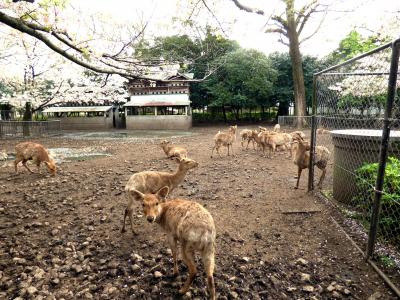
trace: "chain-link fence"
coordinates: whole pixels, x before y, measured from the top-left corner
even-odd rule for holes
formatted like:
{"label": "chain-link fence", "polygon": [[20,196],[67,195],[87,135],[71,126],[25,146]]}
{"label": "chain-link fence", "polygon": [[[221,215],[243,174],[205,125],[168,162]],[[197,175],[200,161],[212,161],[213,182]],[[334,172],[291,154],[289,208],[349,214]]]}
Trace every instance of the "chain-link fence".
{"label": "chain-link fence", "polygon": [[301,117],[295,116],[278,116],[278,123],[281,127],[282,128],[286,128],[291,130],[295,130],[295,129],[300,127],[304,129],[311,129],[311,120],[312,120],[311,116],[299,116]]}
{"label": "chain-link fence", "polygon": [[[311,135],[312,163],[318,167],[318,151],[324,146],[331,154],[327,169],[327,176],[322,191],[334,198],[347,216],[361,224],[369,235],[368,241],[359,241],[361,248],[365,249],[366,257],[383,261],[400,271],[400,111],[400,91],[398,83],[399,40],[316,74],[314,78],[314,114]],[[313,188],[318,168],[310,168],[309,187]],[[382,248],[388,250],[382,252]]]}
{"label": "chain-link fence", "polygon": [[59,120],[55,120],[51,121],[0,121],[0,138],[15,137],[29,137],[38,136],[55,135],[61,133],[61,125]]}

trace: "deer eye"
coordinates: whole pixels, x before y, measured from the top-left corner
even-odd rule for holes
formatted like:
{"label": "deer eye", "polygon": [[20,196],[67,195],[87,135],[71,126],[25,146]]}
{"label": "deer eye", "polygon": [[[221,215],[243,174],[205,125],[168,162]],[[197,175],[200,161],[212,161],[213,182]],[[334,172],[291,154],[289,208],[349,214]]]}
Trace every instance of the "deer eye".
{"label": "deer eye", "polygon": [[156,205],[157,206],[160,204],[157,202]]}

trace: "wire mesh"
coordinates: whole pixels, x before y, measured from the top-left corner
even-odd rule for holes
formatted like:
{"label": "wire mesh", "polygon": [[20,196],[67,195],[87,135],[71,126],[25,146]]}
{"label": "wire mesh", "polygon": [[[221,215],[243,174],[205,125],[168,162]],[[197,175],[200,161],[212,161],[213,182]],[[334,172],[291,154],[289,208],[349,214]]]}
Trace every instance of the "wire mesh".
{"label": "wire mesh", "polygon": [[289,129],[295,129],[299,127],[299,126],[304,129],[311,129],[311,116],[299,116],[301,117],[295,116],[278,116],[278,123],[281,127]]}
{"label": "wire mesh", "polygon": [[[374,197],[376,192],[375,187],[378,171],[379,154],[382,140],[382,131],[388,95],[388,82],[391,64],[392,44],[387,44],[377,50],[317,74],[315,78],[315,112],[317,116],[316,121],[316,145],[325,147],[331,152],[331,159],[327,169],[327,176],[323,189],[332,196],[345,209],[346,214],[363,226],[367,232],[370,228],[371,218]],[[379,242],[386,247],[400,253],[400,97],[399,82],[397,78],[396,85],[396,93],[390,121],[391,133],[388,142],[388,155],[383,187],[382,194],[377,236]]]}

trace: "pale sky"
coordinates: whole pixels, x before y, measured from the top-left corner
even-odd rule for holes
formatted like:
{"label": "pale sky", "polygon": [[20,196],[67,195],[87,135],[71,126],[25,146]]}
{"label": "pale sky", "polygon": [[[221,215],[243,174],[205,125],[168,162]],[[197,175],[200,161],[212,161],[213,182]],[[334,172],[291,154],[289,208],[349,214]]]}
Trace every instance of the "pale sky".
{"label": "pale sky", "polygon": [[[324,56],[337,47],[340,40],[344,38],[351,29],[355,27],[362,32],[361,27],[365,27],[372,30],[377,31],[389,20],[393,20],[397,14],[397,23],[400,19],[400,1],[396,0],[337,0],[340,4],[333,7],[337,12],[330,12],[318,33],[311,39],[302,45],[302,53],[320,56]],[[186,19],[188,12],[187,3],[198,1],[180,0],[148,0],[144,1],[126,0],[70,0],[71,5],[87,13],[95,13],[100,12],[113,18],[121,20],[134,21],[139,19],[150,20],[149,29],[156,35],[170,35],[183,32],[178,22],[172,22],[172,18]],[[226,30],[228,38],[238,41],[241,46],[247,48],[255,48],[267,54],[276,51],[287,52],[287,47],[279,43],[277,34],[267,34],[263,32],[268,18],[273,12],[281,12],[283,7],[280,0],[242,0],[243,4],[263,9],[267,16],[259,16],[238,10],[230,0],[207,0],[208,5],[215,11],[216,16]],[[209,23],[216,25],[214,18],[208,12],[203,11],[201,16],[194,19],[205,24]],[[310,21],[304,32],[304,37],[315,29],[319,21],[319,15],[315,19]],[[393,37],[400,36],[400,28],[397,32],[392,32]],[[295,3],[309,2],[305,0],[299,0]]]}

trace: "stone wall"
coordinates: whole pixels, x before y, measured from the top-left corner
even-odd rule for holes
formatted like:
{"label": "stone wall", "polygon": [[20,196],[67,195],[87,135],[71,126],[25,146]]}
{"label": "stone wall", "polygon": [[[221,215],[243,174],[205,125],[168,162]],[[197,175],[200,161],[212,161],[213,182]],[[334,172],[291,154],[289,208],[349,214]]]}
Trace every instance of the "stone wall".
{"label": "stone wall", "polygon": [[188,129],[192,127],[192,116],[180,115],[166,115],[168,116],[163,115],[149,116],[135,115],[126,116],[126,128],[129,130],[133,130],[137,129],[144,130],[150,129],[157,130],[184,130]]}
{"label": "stone wall", "polygon": [[61,122],[61,129],[64,130],[107,130],[113,128],[113,123],[112,114],[110,114],[110,117],[74,117],[58,118]]}

